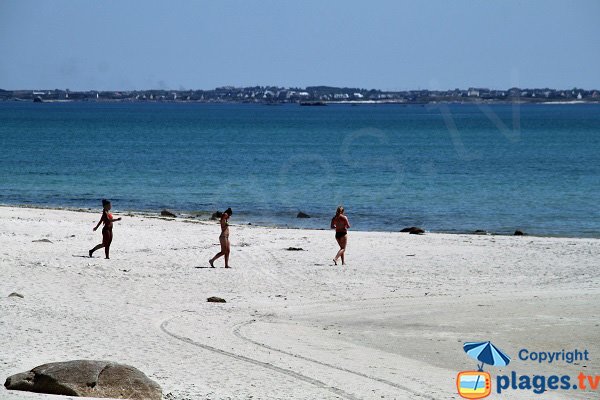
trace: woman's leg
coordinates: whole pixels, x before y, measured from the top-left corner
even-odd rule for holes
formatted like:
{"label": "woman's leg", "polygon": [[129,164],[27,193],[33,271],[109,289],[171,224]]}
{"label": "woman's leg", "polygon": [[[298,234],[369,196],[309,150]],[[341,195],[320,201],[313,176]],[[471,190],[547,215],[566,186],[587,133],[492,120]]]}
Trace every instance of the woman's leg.
{"label": "woman's leg", "polygon": [[228,238],[226,238],[225,241],[225,248],[224,252],[225,262],[225,268],[230,268],[229,263],[230,247],[230,243]]}
{"label": "woman's leg", "polygon": [[214,264],[213,266],[214,261],[225,254],[226,244],[227,239],[225,237],[221,236],[220,235],[219,240],[221,247],[221,251],[216,254],[213,258],[209,260],[210,265],[214,268]]}
{"label": "woman's leg", "polygon": [[340,257],[342,261],[342,265],[346,264],[345,263],[344,255],[347,242],[347,236],[345,235],[337,239],[336,237],[336,239],[340,248],[334,259],[334,262],[337,266],[337,261]]}
{"label": "woman's leg", "polygon": [[[106,236],[103,244],[104,246],[105,251],[105,255],[106,259],[109,259],[109,255],[110,247],[112,240],[112,230],[106,230]],[[103,235],[104,237],[104,233],[103,231]]]}
{"label": "woman's leg", "polygon": [[93,253],[97,250],[105,246],[104,245],[103,243],[96,245],[93,249],[89,250],[89,257],[91,258]]}
{"label": "woman's leg", "polygon": [[341,246],[340,252],[340,256],[342,261],[342,265],[345,265],[345,251],[347,243],[347,235],[345,235],[341,238],[340,239],[340,248]]}
{"label": "woman's leg", "polygon": [[89,256],[92,257],[93,253],[97,250],[101,248],[105,247],[108,241],[108,235],[107,237],[108,230],[104,229],[102,229],[102,243],[95,246],[93,249],[89,250]]}
{"label": "woman's leg", "polygon": [[336,237],[336,240],[339,246],[340,246],[340,250],[337,253],[334,259],[333,260],[335,265],[337,265],[337,260],[339,259],[340,255],[340,254],[342,250],[341,238]]}

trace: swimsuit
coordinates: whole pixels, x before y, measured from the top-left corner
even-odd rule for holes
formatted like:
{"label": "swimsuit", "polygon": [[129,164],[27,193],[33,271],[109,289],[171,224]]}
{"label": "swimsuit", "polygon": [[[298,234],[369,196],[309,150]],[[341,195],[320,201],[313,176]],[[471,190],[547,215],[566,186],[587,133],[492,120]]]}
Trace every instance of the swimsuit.
{"label": "swimsuit", "polygon": [[103,212],[103,216],[102,218],[104,225],[102,229],[103,243],[105,246],[109,246],[112,241],[112,221],[113,217],[111,213]]}
{"label": "swimsuit", "polygon": [[102,221],[104,225],[103,230],[107,228],[109,224],[111,225],[110,228],[112,228],[112,221],[113,217],[112,214],[105,211],[104,212],[103,210]]}
{"label": "swimsuit", "polygon": [[[228,239],[229,235],[228,229],[229,225],[227,221],[224,221],[225,227],[226,225],[226,230],[222,230],[221,234],[220,234],[219,238],[223,238]],[[226,231],[227,229],[227,233]]]}
{"label": "swimsuit", "polygon": [[[111,213],[107,213],[107,218],[103,220],[104,225],[103,230],[108,229],[112,229],[112,221],[113,217]],[[110,223],[110,227],[109,225]]]}
{"label": "swimsuit", "polygon": [[[347,230],[345,229],[342,231],[336,231],[335,236],[336,239],[339,239],[347,235]],[[336,220],[339,221],[339,218],[336,214],[336,216],[332,218],[332,228],[335,227],[337,227]]]}

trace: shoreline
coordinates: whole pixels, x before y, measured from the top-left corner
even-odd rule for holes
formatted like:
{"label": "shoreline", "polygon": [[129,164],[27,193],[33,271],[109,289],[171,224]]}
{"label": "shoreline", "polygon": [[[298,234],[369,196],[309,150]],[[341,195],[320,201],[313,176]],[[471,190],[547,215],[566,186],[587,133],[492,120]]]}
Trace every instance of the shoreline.
{"label": "shoreline", "polygon": [[[164,219],[181,221],[187,223],[211,223],[216,221],[210,219],[211,214],[215,211],[198,211],[197,217],[185,211],[167,209],[178,216],[174,217],[162,216],[160,211],[126,210],[121,211],[115,208],[114,212],[125,216]],[[424,228],[426,234],[437,234],[500,237],[507,237],[518,236],[542,238],[573,239],[600,239],[600,236],[569,236],[545,234],[546,235],[531,234],[525,231],[523,235],[516,235],[508,233],[503,233],[489,232],[484,230],[478,231],[431,231]],[[65,211],[96,214],[101,212],[101,208],[94,209],[90,208],[64,206],[66,207],[22,204],[0,204],[0,208],[36,209],[45,210]],[[331,231],[327,228],[319,228],[279,225],[256,224],[246,221],[230,223],[233,226],[252,226],[261,228],[276,229],[306,230],[311,231]],[[397,230],[361,230],[351,229],[351,232],[380,233],[404,233],[399,231],[406,227],[402,227]],[[206,216],[206,219],[200,219],[200,216]]]}

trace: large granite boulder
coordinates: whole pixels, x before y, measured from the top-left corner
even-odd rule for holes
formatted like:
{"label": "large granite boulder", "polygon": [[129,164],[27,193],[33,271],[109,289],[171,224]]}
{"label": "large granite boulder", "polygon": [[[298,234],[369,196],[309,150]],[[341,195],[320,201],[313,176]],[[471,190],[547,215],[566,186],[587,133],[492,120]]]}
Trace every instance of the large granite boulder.
{"label": "large granite boulder", "polygon": [[85,360],[69,361],[45,364],[34,368],[30,371],[13,375],[6,379],[5,386],[8,390],[17,390],[51,394],[86,397],[111,398],[141,400],[160,400],[162,396],[162,391],[159,385],[150,379],[143,373],[132,366],[105,361]]}

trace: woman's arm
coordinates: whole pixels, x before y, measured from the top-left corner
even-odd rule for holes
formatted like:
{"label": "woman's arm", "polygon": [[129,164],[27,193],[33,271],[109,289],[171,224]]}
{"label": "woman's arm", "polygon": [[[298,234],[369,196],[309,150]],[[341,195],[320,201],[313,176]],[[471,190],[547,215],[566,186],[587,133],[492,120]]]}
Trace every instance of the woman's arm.
{"label": "woman's arm", "polygon": [[350,226],[348,218],[345,216],[344,215],[345,224],[347,229],[351,227]]}
{"label": "woman's arm", "polygon": [[104,218],[104,214],[103,214],[100,219],[96,226],[93,229],[93,231],[96,231],[98,227],[99,227],[102,222]]}

